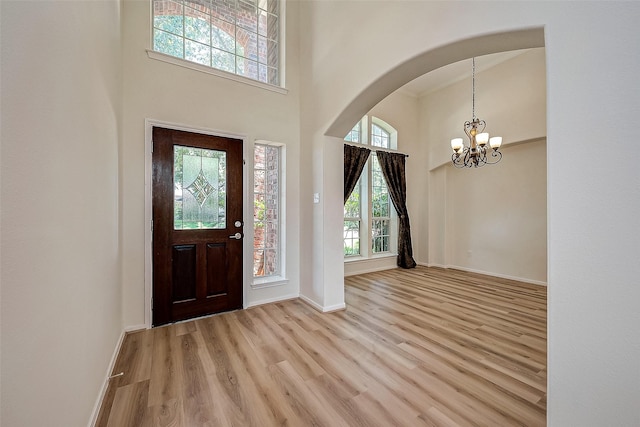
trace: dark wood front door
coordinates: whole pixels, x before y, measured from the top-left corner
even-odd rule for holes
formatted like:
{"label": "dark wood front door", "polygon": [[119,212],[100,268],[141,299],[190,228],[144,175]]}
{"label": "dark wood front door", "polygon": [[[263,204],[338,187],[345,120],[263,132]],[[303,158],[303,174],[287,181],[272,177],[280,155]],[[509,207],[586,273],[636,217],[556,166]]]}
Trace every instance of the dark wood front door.
{"label": "dark wood front door", "polygon": [[242,140],[153,127],[153,168],[152,199],[153,208],[153,325],[155,326],[214,313],[242,308],[242,248],[243,244],[242,179]]}

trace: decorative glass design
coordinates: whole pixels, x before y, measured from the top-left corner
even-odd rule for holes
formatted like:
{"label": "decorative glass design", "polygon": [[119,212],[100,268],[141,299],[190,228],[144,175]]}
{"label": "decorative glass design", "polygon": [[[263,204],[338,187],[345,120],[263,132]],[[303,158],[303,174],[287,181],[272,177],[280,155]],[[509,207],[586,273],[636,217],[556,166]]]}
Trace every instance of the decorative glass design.
{"label": "decorative glass design", "polygon": [[175,145],[174,150],[174,229],[178,230],[195,229],[226,229],[226,152]]}

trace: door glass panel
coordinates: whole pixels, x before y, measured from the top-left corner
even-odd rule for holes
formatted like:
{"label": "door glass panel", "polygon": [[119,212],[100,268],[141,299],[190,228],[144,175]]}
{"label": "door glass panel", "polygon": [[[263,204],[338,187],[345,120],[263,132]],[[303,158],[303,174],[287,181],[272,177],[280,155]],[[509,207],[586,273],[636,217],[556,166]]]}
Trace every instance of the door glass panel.
{"label": "door glass panel", "polygon": [[226,152],[220,151],[175,145],[174,150],[174,229],[178,230],[193,229],[226,229]]}

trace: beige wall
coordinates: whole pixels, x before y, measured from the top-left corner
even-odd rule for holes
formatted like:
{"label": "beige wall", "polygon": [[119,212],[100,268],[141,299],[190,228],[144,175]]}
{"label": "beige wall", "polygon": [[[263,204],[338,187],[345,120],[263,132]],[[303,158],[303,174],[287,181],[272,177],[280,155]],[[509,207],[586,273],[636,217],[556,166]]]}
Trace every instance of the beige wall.
{"label": "beige wall", "polygon": [[[544,137],[547,133],[546,104],[547,98],[546,85],[545,48],[534,48],[485,71],[476,73],[476,93],[475,111],[477,116],[487,122],[486,131],[493,135],[501,135],[505,145]],[[465,137],[462,127],[464,122],[471,119],[472,103],[470,79],[465,79],[455,84],[421,97],[420,116],[425,122],[426,130],[421,136],[429,148],[428,159],[429,171],[451,160],[451,148],[449,141],[455,137]],[[478,57],[476,61],[476,67],[480,68],[486,57]],[[467,60],[468,65],[471,69],[471,61]],[[491,60],[491,54],[486,59]]]}
{"label": "beige wall", "polygon": [[[547,104],[547,207],[549,312],[548,419],[549,426],[582,425],[633,425],[639,422],[636,402],[640,399],[638,363],[640,356],[640,340],[636,326],[640,321],[638,309],[640,265],[632,256],[640,250],[640,227],[632,227],[640,213],[640,172],[631,156],[616,156],[611,153],[628,153],[628,143],[633,139],[640,96],[636,83],[640,58],[629,53],[637,50],[636,36],[640,4],[633,2],[405,2],[401,1],[365,2],[310,2],[301,2],[301,46],[305,46],[301,68],[303,75],[301,114],[301,139],[311,145],[306,158],[339,159],[340,139],[359,118],[389,94],[413,78],[447,62],[524,46],[523,34],[528,32],[535,40],[526,47],[546,46]],[[316,162],[311,171],[314,176],[301,180],[301,192],[322,191],[322,205],[309,209],[314,227],[301,229],[302,238],[314,244],[303,248],[301,269],[308,271],[309,286],[304,280],[300,292],[327,305],[338,305],[344,301],[343,286],[335,267],[341,260],[341,180],[335,179],[331,163]],[[317,247],[325,248],[321,261],[310,262]],[[398,31],[380,31],[380,28],[403,28]],[[485,115],[492,127],[497,120]]]}
{"label": "beige wall", "polygon": [[[325,309],[344,304],[342,254],[342,175],[334,166],[342,161],[342,136],[360,117],[413,76],[445,58],[469,58],[509,44],[513,30],[544,28],[547,86],[547,201],[549,308],[548,425],[638,425],[640,339],[637,332],[640,266],[632,256],[640,251],[640,228],[632,226],[640,214],[640,177],[633,156],[615,156],[610,153],[628,153],[640,104],[637,81],[640,59],[635,53],[640,4],[632,2],[375,2],[345,1],[289,1],[287,16],[287,95],[265,91],[149,59],[149,2],[142,0],[76,2],[2,2],[2,136],[1,207],[2,425],[85,425],[104,379],[107,365],[123,327],[137,327],[145,323],[145,173],[144,122],[146,118],[244,135],[248,140],[265,139],[287,143],[289,158],[287,189],[289,287],[248,295],[254,302],[296,291]],[[443,153],[410,154],[410,163],[422,157],[429,167],[419,173],[427,174],[445,162]],[[420,258],[440,247],[446,235],[418,244]],[[423,228],[431,207],[418,207],[416,217]],[[504,128],[499,132],[514,141],[528,138],[511,136],[521,126],[514,121],[514,129]],[[469,117],[467,108],[460,118],[451,118],[455,129]],[[434,191],[448,180],[442,177],[428,181]],[[506,37],[489,37],[493,43],[474,43],[496,33],[508,33]],[[504,113],[483,116],[493,126]],[[453,53],[439,48],[453,44],[459,48]],[[320,204],[311,203],[314,192],[320,193]],[[411,60],[426,53],[418,67]],[[378,31],[381,25],[403,31]],[[345,124],[344,132],[326,133]],[[505,147],[505,156],[520,147]],[[442,189],[435,199],[449,197]],[[418,136],[426,131],[419,120]]]}
{"label": "beige wall", "polygon": [[[457,268],[537,283],[546,283],[547,270],[546,261],[546,146],[544,138],[546,131],[546,96],[544,47],[523,51],[520,55],[476,75],[476,114],[488,122],[487,130],[503,136],[505,158],[499,166],[470,170],[459,170],[450,165],[450,138],[463,135],[462,124],[471,118],[471,80],[467,79],[418,97],[400,89],[377,104],[368,114],[383,119],[398,130],[399,150],[410,155],[407,160],[407,175],[408,204],[411,221],[414,257],[420,264]],[[396,259],[349,260],[345,264],[345,275],[396,267]],[[478,68],[491,58],[481,57],[476,60]],[[466,194],[471,187],[476,191]]]}
{"label": "beige wall", "polygon": [[3,1],[1,7],[2,72],[1,255],[1,307],[2,349],[0,424],[4,426],[42,426],[63,427],[87,425],[107,374],[108,365],[122,331],[118,228],[118,122],[121,109],[120,82],[120,9],[118,1],[82,2],[45,2]]}
{"label": "beige wall", "polygon": [[[465,80],[424,96],[420,99],[420,115],[426,128],[421,142],[429,148],[429,164],[434,166],[429,172],[428,193],[424,187],[421,208],[429,213],[428,232],[420,235],[420,241],[427,239],[429,250],[428,256],[420,251],[419,261],[426,264],[458,268],[539,283],[547,283],[546,149],[545,140],[540,138],[546,136],[546,97],[544,48],[530,50],[476,75],[476,116],[487,121],[487,130],[493,135],[503,136],[503,160],[497,165],[474,169],[458,169],[450,165],[451,150],[449,142],[452,137],[463,136],[462,124],[471,118],[471,81]],[[478,67],[482,64],[483,57],[475,59]]]}
{"label": "beige wall", "polygon": [[543,139],[517,145],[507,146],[503,149],[504,157],[499,166],[482,168],[477,170],[457,169],[448,164],[431,172],[430,190],[435,194],[428,201],[433,206],[429,224],[429,234],[431,265],[450,267],[536,283],[547,284],[546,218],[546,145]]}
{"label": "beige wall", "polygon": [[[245,306],[280,297],[298,295],[300,258],[299,257],[300,197],[298,184],[300,177],[299,97],[297,27],[297,4],[292,2],[287,9],[286,80],[287,94],[278,93],[149,58],[145,50],[150,48],[150,1],[126,0],[123,4],[123,79],[124,108],[123,113],[121,151],[121,190],[120,194],[123,267],[122,271],[124,324],[130,328],[145,326],[145,298],[148,306],[149,295],[145,296],[145,248],[149,243],[145,238],[145,155],[145,118],[200,129],[212,130],[245,137],[250,150],[255,139],[285,143],[287,156],[286,208],[287,218],[287,272],[288,284],[254,291],[245,283]],[[251,226],[245,226],[245,253],[245,277],[251,278],[252,273],[251,241],[253,236]],[[252,211],[245,208],[245,224],[252,224]],[[253,158],[248,154],[246,168],[251,171]],[[311,201],[311,194],[305,194],[305,200]]]}

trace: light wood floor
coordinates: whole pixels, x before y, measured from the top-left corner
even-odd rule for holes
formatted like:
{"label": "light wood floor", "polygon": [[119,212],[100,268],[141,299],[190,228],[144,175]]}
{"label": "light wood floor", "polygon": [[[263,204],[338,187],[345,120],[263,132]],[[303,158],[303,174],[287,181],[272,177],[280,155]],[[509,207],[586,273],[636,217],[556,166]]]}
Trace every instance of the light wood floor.
{"label": "light wood floor", "polygon": [[546,287],[455,271],[421,267],[411,270],[393,270],[346,278],[346,310],[323,315],[296,299],[126,335],[114,372],[125,374],[111,380],[96,426],[333,426],[544,426],[546,415]]}

